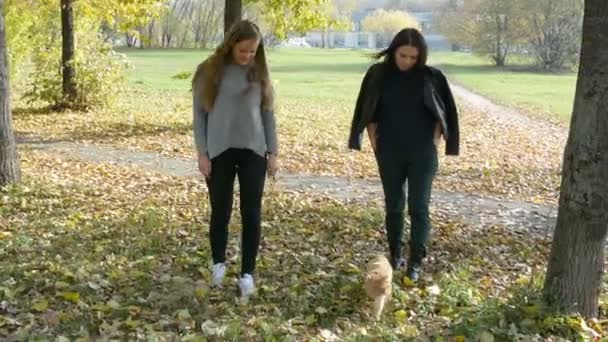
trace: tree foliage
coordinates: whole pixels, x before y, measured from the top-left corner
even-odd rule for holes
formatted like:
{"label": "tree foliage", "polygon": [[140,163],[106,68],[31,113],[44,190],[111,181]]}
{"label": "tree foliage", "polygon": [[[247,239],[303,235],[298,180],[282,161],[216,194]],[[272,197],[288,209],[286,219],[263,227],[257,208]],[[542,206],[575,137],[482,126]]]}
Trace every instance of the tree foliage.
{"label": "tree foliage", "polygon": [[401,30],[408,27],[421,28],[418,22],[415,18],[404,11],[396,10],[390,10],[378,9],[367,16],[362,22],[362,26],[365,31],[380,33],[387,36],[395,34]]}
{"label": "tree foliage", "polygon": [[524,4],[527,0],[514,0],[510,1],[494,0],[473,0],[465,2],[463,6],[448,6],[442,11],[438,22],[440,31],[452,41],[472,48],[475,53],[489,56],[498,67],[506,64],[508,55],[514,48],[523,42],[526,36],[524,15],[525,11]]}
{"label": "tree foliage", "polygon": [[469,47],[476,53],[489,56],[499,66],[507,63],[508,54],[514,51],[524,51],[535,54],[539,67],[548,70],[561,69],[567,62],[575,62],[580,43],[583,7],[582,0],[541,0],[537,1],[517,0],[508,1],[498,0],[470,0],[462,3],[455,1],[441,10],[437,21],[439,30],[455,44]]}
{"label": "tree foliage", "polygon": [[319,11],[322,5],[326,4],[329,0],[248,0],[247,3],[252,4],[258,4],[264,19],[270,30],[276,38],[280,39],[284,38],[290,33],[295,32],[302,33],[313,28],[323,27],[328,22],[328,16],[327,12]]}

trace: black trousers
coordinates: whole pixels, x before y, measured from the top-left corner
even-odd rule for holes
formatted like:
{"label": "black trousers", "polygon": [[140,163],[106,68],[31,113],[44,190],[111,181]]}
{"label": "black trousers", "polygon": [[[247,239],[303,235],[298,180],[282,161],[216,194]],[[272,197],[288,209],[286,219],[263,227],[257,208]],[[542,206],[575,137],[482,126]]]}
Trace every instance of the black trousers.
{"label": "black trousers", "polygon": [[232,211],[235,176],[238,176],[240,191],[240,209],[242,220],[242,237],[241,244],[242,257],[241,274],[254,272],[261,236],[261,206],[266,174],[266,159],[250,150],[231,148],[211,160],[212,168],[210,178],[207,179],[211,209],[210,229],[209,236],[211,244],[213,263],[225,262],[228,237],[228,227]]}
{"label": "black trousers", "polygon": [[432,151],[411,155],[401,152],[385,151],[379,150],[376,155],[381,180],[385,197],[385,224],[391,257],[395,260],[401,257],[401,243],[404,227],[404,214],[406,199],[405,187],[407,183],[407,194],[408,212],[411,221],[409,258],[411,262],[420,263],[426,255],[426,245],[429,238],[431,228],[429,214],[429,206],[433,179],[438,167],[437,152],[434,148]]}

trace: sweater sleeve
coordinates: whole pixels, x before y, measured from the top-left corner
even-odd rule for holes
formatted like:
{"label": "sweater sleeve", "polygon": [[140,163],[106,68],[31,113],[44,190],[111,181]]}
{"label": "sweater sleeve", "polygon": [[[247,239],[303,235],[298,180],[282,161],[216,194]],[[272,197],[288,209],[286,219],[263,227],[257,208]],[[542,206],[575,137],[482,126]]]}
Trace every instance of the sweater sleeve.
{"label": "sweater sleeve", "polygon": [[265,137],[267,148],[267,153],[278,154],[278,142],[276,126],[276,119],[274,113],[275,112],[263,110],[262,113],[262,117],[264,128]]}
{"label": "sweater sleeve", "polygon": [[198,74],[196,79],[193,83],[192,95],[193,97],[193,120],[194,140],[197,151],[199,154],[208,154],[207,141],[207,133],[208,113],[204,109],[202,103],[203,79],[204,79],[202,74]]}

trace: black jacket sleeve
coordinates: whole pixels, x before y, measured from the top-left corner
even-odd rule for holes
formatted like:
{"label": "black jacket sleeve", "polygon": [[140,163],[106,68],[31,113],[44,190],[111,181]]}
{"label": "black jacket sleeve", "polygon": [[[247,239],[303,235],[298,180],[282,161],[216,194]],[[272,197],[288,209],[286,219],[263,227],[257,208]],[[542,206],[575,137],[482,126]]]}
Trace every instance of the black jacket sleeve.
{"label": "black jacket sleeve", "polygon": [[459,155],[459,129],[458,110],[452,93],[446,78],[441,72],[440,75],[440,94],[444,103],[445,107],[446,122],[448,131],[448,135],[446,141],[446,155]]}
{"label": "black jacket sleeve", "polygon": [[362,136],[363,129],[360,127],[363,108],[363,104],[366,96],[366,92],[368,85],[371,73],[371,68],[367,72],[363,79],[356,103],[353,117],[351,125],[350,134],[348,142],[348,146],[350,149],[361,150]]}

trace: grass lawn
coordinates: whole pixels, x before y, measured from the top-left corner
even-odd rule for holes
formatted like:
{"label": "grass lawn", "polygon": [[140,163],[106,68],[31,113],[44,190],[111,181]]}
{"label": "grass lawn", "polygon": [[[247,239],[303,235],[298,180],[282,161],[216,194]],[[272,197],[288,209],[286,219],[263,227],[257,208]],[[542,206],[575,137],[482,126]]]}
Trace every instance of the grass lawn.
{"label": "grass lawn", "polygon": [[[303,49],[301,50],[272,50],[268,55],[273,80],[276,85],[277,94],[280,101],[295,98],[304,99],[312,101],[326,101],[333,102],[345,100],[350,101],[355,97],[363,75],[371,61],[363,51]],[[189,89],[189,80],[180,80],[171,77],[181,72],[193,72],[198,64],[209,54],[210,50],[179,49],[181,50],[126,50],[127,57],[133,64],[129,81],[135,85],[151,89],[182,92]]]}
{"label": "grass lawn", "polygon": [[[512,65],[502,68],[492,66],[490,60],[467,53],[439,52],[431,54],[430,62],[445,71],[450,78],[472,90],[488,97],[499,103],[567,122],[571,114],[576,80],[575,72],[553,73],[545,73],[534,71],[527,61],[514,59]],[[280,99],[295,97],[315,101],[354,100],[363,75],[370,62],[367,51],[303,49],[297,50],[270,51],[269,58],[273,77],[277,85],[277,91]],[[186,49],[184,50],[125,50],[135,67],[131,72],[130,82],[149,88],[177,91],[188,89],[188,81],[170,78],[181,72],[191,72],[210,51]]]}
{"label": "grass lawn", "polygon": [[527,61],[516,60],[509,66],[502,68],[497,68],[491,65],[490,60],[467,53],[440,52],[431,55],[431,62],[446,72],[450,78],[473,91],[490,98],[499,103],[528,111],[534,114],[547,115],[552,118],[556,118],[562,122],[569,122],[572,111],[576,82],[576,73],[572,72],[554,73],[543,73],[534,71]]}

